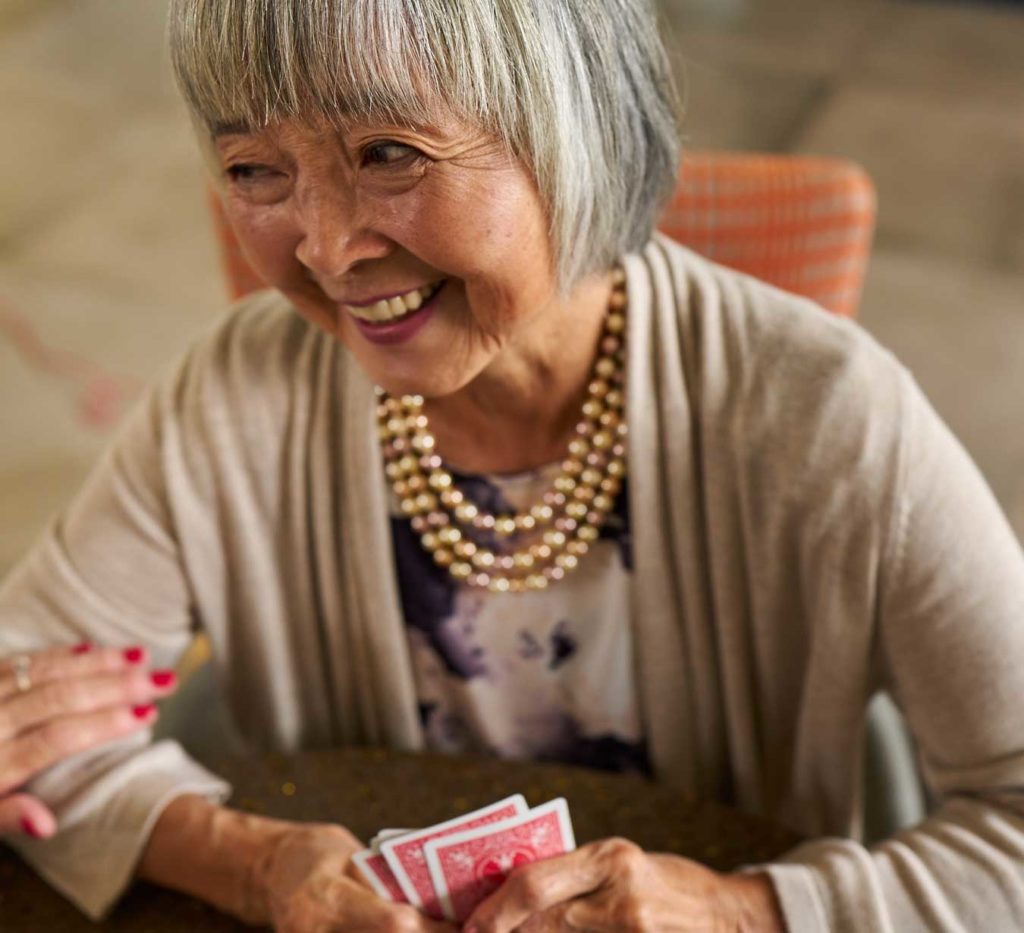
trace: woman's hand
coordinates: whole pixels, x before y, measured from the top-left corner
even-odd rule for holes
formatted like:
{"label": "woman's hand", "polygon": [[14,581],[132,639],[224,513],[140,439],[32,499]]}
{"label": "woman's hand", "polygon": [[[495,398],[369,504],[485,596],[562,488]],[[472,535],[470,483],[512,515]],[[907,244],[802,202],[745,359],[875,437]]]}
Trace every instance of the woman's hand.
{"label": "woman's hand", "polygon": [[785,927],[768,877],[722,875],[679,856],[647,853],[627,840],[611,839],[585,845],[570,854],[516,868],[499,889],[476,909],[463,927],[464,933],[547,933],[557,931],[583,931],[617,933],[706,931],[710,933],[748,931],[783,931]]}
{"label": "woman's hand", "polygon": [[149,671],[144,648],[106,649],[84,644],[11,656],[0,661],[0,835],[20,832],[38,838],[48,838],[56,832],[57,824],[52,812],[37,798],[16,790],[39,772],[69,756],[152,725],[158,715],[152,701],[170,695],[177,687],[173,671]]}
{"label": "woman's hand", "polygon": [[267,911],[274,929],[284,933],[358,933],[364,931],[415,933],[455,933],[456,927],[431,920],[414,907],[390,903],[377,895],[357,874],[351,862],[352,855],[362,847],[352,834],[336,825],[306,823],[295,826],[274,843],[263,863],[257,885],[265,892]]}
{"label": "woman's hand", "polygon": [[293,827],[276,840],[261,868],[257,885],[265,893],[267,910],[274,928],[281,933],[359,933],[363,931],[379,933],[455,933],[456,927],[431,920],[413,907],[393,904],[382,899],[363,882],[352,865],[351,856],[363,847],[353,835],[337,825],[304,824]]}

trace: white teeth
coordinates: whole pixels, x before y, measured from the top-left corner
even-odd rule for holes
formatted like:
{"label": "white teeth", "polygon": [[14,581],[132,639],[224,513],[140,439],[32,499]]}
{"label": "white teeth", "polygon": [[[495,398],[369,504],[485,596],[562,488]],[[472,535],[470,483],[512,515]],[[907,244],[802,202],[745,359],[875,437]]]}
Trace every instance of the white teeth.
{"label": "white teeth", "polygon": [[366,307],[344,306],[347,311],[358,318],[373,323],[382,323],[402,317],[411,312],[417,310],[436,293],[442,283],[435,283],[419,289],[413,290],[401,296],[379,301],[372,305]]}

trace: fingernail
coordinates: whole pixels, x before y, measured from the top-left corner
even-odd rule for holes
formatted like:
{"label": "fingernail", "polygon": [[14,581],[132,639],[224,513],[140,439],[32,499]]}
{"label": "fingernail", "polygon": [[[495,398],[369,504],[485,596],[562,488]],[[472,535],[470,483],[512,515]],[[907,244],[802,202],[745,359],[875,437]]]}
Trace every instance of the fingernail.
{"label": "fingernail", "polygon": [[176,673],[171,670],[154,671],[151,675],[151,682],[157,687],[167,687],[172,685],[176,680]]}
{"label": "fingernail", "polygon": [[23,817],[21,820],[21,827],[24,833],[36,839],[41,839],[45,837],[43,835],[29,818]]}
{"label": "fingernail", "polygon": [[146,704],[144,705],[136,706],[131,709],[135,717],[139,719],[144,719],[149,717],[156,710],[156,706],[153,704]]}
{"label": "fingernail", "polygon": [[70,652],[74,655],[79,655],[87,653],[92,650],[93,646],[92,642],[82,642],[72,647]]}
{"label": "fingernail", "polygon": [[138,647],[133,647],[124,650],[123,655],[126,661],[127,661],[131,664],[136,664],[142,661],[144,653],[142,648]]}

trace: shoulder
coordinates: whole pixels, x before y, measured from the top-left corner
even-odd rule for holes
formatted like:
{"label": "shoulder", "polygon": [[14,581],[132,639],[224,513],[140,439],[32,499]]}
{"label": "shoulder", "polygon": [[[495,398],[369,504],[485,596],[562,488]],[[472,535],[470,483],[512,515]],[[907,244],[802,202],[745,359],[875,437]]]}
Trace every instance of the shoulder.
{"label": "shoulder", "polygon": [[[715,435],[751,467],[787,473],[793,480],[826,483],[836,472],[871,463],[877,476],[896,470],[901,425],[913,383],[899,361],[856,323],[830,314],[810,301],[707,260],[661,236],[650,243],[642,258],[653,285],[651,293],[652,313],[662,316],[662,329],[675,328],[682,349],[679,361],[702,431]],[[870,483],[871,469],[862,474]]]}

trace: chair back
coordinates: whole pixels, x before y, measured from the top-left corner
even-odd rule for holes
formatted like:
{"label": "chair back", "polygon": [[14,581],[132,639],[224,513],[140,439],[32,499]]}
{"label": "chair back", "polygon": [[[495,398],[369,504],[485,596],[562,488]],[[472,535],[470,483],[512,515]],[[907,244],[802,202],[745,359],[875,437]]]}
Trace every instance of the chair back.
{"label": "chair back", "polygon": [[[814,300],[832,313],[851,317],[856,315],[867,267],[875,221],[875,190],[868,176],[857,165],[841,160],[798,156],[692,152],[685,157],[677,187],[658,225],[660,230],[708,258]],[[210,204],[221,250],[221,258],[232,298],[237,298],[263,286],[239,249],[238,244],[224,216],[218,195],[210,191]]]}

